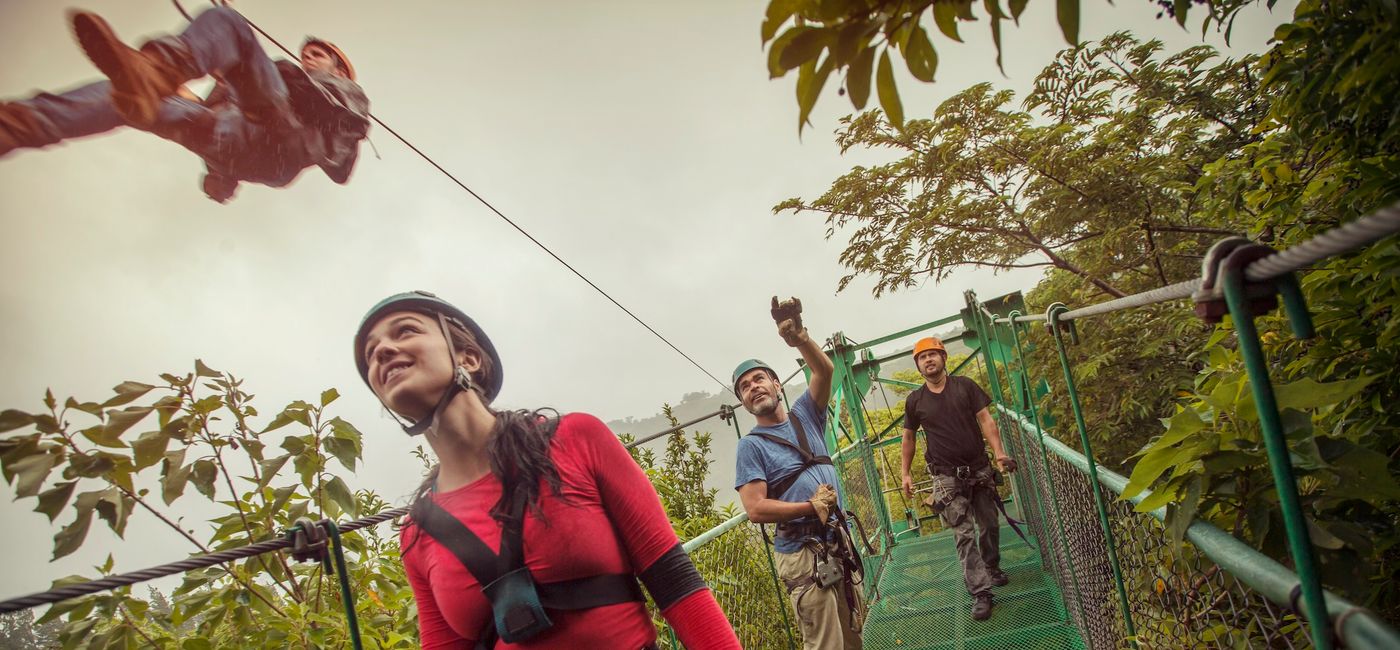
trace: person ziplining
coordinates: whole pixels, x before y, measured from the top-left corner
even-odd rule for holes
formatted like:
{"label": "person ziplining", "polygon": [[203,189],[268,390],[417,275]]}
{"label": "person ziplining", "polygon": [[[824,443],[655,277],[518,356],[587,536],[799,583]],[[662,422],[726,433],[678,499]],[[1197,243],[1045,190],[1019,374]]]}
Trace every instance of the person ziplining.
{"label": "person ziplining", "polygon": [[[215,7],[198,14],[181,34],[154,38],[135,50],[121,42],[104,19],[90,12],[76,11],[70,15],[75,36],[88,57],[107,78],[61,94],[42,92],[27,100],[0,102],[0,157],[16,149],[41,147],[130,125],[176,143],[198,155],[207,165],[202,187],[208,197],[222,204],[232,197],[242,181],[283,188],[308,167],[318,166],[337,184],[347,183],[370,125],[369,104],[348,57],[333,43],[309,36],[300,50],[300,64],[271,58],[263,51],[246,19],[231,8]],[[202,101],[183,87],[186,82],[208,76],[218,81],[210,96]]]}

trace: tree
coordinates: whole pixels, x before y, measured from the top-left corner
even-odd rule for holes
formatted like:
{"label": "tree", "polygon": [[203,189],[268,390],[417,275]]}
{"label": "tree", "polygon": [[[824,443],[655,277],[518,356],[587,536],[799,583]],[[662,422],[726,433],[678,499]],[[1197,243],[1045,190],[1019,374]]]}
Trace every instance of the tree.
{"label": "tree", "polygon": [[[259,415],[240,380],[196,361],[193,373],[161,375],[162,386],[127,380],[102,402],[59,400],[46,391],[43,410],[32,413],[10,408],[0,414],[0,432],[21,431],[0,438],[0,468],[18,498],[32,498],[51,522],[71,515],[54,538],[54,558],[70,554],[85,542],[95,513],[119,537],[132,516],[154,516],[201,554],[277,538],[300,517],[339,519],[382,512],[389,504],[368,491],[354,491],[331,468],[331,461],[353,470],[361,456],[361,433],[350,423],[326,412],[339,393],[328,388],[317,402],[294,401],[259,428],[252,423]],[[63,622],[57,639],[63,648],[276,646],[309,648],[347,645],[348,631],[335,578],[317,566],[293,565],[279,553],[187,572],[171,608],[162,597],[136,598],[129,587],[56,603],[37,622]],[[412,647],[416,631],[412,594],[398,558],[397,543],[371,528],[342,535],[364,638],[382,648]],[[187,529],[169,508],[190,490],[227,510],[202,532]],[[109,575],[115,567],[111,556],[97,572]],[[74,576],[55,581],[55,586],[87,579]],[[156,500],[148,484],[158,486],[160,502]],[[278,431],[296,424],[289,435]]]}
{"label": "tree", "polygon": [[816,200],[788,199],[773,210],[825,213],[828,238],[847,225],[856,227],[839,260],[853,272],[840,280],[842,290],[859,273],[875,275],[875,295],[943,278],[961,266],[1000,268],[1046,267],[1063,270],[1110,297],[1183,279],[1195,265],[1174,256],[1181,250],[1198,251],[1206,239],[1236,232],[1233,226],[1204,219],[1195,206],[1205,166],[1254,139],[1250,132],[1263,116],[1263,104],[1250,100],[1257,82],[1250,69],[1252,60],[1216,62],[1214,50],[1201,46],[1162,59],[1160,42],[1143,43],[1121,32],[1085,48],[1066,50],[1039,76],[1021,111],[1010,107],[1014,95],[982,83],[962,91],[939,106],[931,120],[911,120],[900,130],[876,110],[845,120],[836,138],[844,153],[855,147],[890,149],[902,157],[888,164],[852,169]]}
{"label": "tree", "polygon": [[[831,74],[846,72],[840,92],[848,94],[855,109],[865,109],[874,76],[877,95],[890,123],[898,130],[905,122],[895,79],[895,59],[903,59],[910,74],[919,81],[933,83],[939,60],[927,27],[919,23],[930,19],[944,37],[960,43],[959,23],[979,20],[973,1],[969,0],[770,0],[761,28],[761,41],[769,47],[768,70],[773,79],[797,69],[796,96],[799,109],[799,132],[808,122],[808,117]],[[1155,0],[1184,27],[1192,3],[1207,5],[1201,26],[1203,33],[1213,24],[1225,31],[1227,42],[1235,13],[1253,0]],[[1010,19],[1016,26],[1029,0],[987,0],[982,3],[997,52],[997,65],[1001,66],[1003,46],[1001,36],[1002,22]],[[1079,45],[1080,0],[1057,0],[1057,22],[1068,45]]]}

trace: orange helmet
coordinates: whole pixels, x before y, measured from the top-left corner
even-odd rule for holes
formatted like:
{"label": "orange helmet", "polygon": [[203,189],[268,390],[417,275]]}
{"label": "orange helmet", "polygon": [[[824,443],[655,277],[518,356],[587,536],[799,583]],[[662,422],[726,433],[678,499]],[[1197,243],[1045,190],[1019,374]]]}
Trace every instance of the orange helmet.
{"label": "orange helmet", "polygon": [[913,355],[916,359],[923,352],[931,350],[935,350],[943,352],[946,357],[947,352],[941,340],[935,337],[927,337],[916,342],[913,351]]}
{"label": "orange helmet", "polygon": [[355,81],[356,77],[354,68],[349,59],[335,44],[312,36],[308,36],[302,46],[302,50],[311,45],[316,45],[324,48],[337,58],[344,68],[346,75],[351,81]]}

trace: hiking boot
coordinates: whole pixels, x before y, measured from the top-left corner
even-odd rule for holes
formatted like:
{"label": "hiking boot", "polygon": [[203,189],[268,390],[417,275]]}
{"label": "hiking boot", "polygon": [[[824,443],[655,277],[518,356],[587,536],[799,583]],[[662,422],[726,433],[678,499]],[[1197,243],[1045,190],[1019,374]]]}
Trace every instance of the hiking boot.
{"label": "hiking boot", "polygon": [[183,83],[191,78],[183,69],[156,53],[137,50],[122,43],[105,20],[93,13],[79,11],[71,14],[73,30],[85,54],[112,83],[112,100],[114,108],[129,124],[146,129],[155,124],[162,99],[177,93]]}
{"label": "hiking boot", "polygon": [[998,569],[989,570],[989,575],[992,585],[997,587],[1006,586],[1010,581],[1009,577],[1005,572]]}
{"label": "hiking boot", "polygon": [[981,593],[975,595],[971,613],[973,619],[979,621],[987,620],[991,616],[993,605],[991,593]]}

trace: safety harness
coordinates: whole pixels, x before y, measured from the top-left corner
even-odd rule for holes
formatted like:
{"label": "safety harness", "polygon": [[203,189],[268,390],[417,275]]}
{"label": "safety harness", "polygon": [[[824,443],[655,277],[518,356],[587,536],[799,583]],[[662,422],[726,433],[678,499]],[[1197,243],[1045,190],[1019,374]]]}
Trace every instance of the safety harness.
{"label": "safety harness", "polygon": [[[832,511],[837,520],[834,526],[827,522],[813,522],[804,525],[785,522],[777,526],[781,536],[799,540],[814,547],[812,575],[784,583],[789,593],[810,582],[820,588],[828,588],[843,580],[853,587],[863,582],[864,567],[849,531],[848,517],[860,525],[853,512],[844,512],[838,507]],[[752,432],[756,436],[793,450],[799,455],[802,464],[796,471],[769,483],[769,493],[780,500],[792,487],[800,475],[810,467],[834,464],[828,455],[814,455],[801,422],[791,410],[787,416],[797,433],[797,445],[777,435],[763,432]],[[853,589],[846,589],[847,604],[853,613],[860,609]],[[835,553],[828,553],[826,534],[829,528],[835,531]],[[764,525],[759,525],[766,542],[771,543]]]}
{"label": "safety harness", "polygon": [[[1022,540],[1033,549],[1038,548],[1031,543],[1020,527],[1024,522],[1011,517],[1005,508],[1004,503],[995,488],[1002,483],[1001,473],[994,472],[992,481],[987,481],[974,478],[976,474],[983,467],[959,466],[929,465],[930,474],[950,477],[954,479],[956,488],[952,496],[964,495],[970,498],[973,490],[984,489],[991,492],[995,503],[1002,516]],[[951,502],[951,498],[947,501],[933,501],[929,503],[935,514],[940,514]]]}
{"label": "safety harness", "polygon": [[508,643],[521,643],[549,629],[554,625],[545,610],[580,610],[633,601],[644,601],[636,578],[630,574],[604,574],[553,583],[537,583],[524,563],[522,531],[526,504],[526,490],[516,487],[503,527],[499,555],[493,553],[485,543],[459,520],[429,499],[424,516],[417,523],[426,533],[453,553],[478,582],[492,609],[492,616],[478,636],[477,650],[495,648],[497,638]]}

